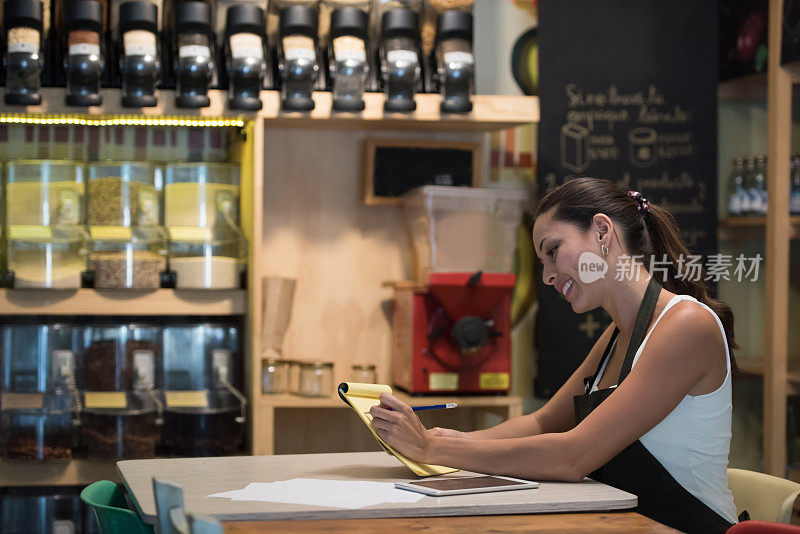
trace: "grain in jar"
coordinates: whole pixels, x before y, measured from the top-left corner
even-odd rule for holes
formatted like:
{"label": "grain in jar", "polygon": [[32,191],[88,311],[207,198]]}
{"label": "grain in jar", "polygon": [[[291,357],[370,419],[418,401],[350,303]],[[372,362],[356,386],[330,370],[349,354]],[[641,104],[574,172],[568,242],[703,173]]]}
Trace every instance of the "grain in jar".
{"label": "grain in jar", "polygon": [[166,269],[166,247],[163,234],[160,229],[139,229],[131,234],[127,239],[107,236],[93,228],[93,239],[88,259],[88,270],[93,273],[94,287],[100,289],[156,289],[160,287],[161,275]]}
{"label": "grain in jar", "polygon": [[5,205],[6,223],[10,225],[39,225],[43,226],[77,224],[82,220],[81,208],[83,203],[84,185],[82,168],[73,162],[64,160],[13,160],[7,163]]}
{"label": "grain in jar", "polygon": [[428,0],[422,22],[421,32],[422,48],[424,53],[429,56],[432,52],[434,47],[436,34],[437,20],[440,15],[446,11],[455,10],[468,12],[472,12],[476,0]]}
{"label": "grain in jar", "polygon": [[151,164],[136,162],[109,162],[90,164],[89,169],[87,215],[87,223],[91,226],[116,226],[129,227],[139,225],[157,225],[159,221],[160,201],[155,187],[157,170]]}
{"label": "grain in jar", "polygon": [[165,225],[169,227],[182,226],[212,227],[218,222],[224,222],[237,227],[239,222],[238,212],[240,188],[239,183],[239,166],[229,164],[196,163],[180,163],[167,165],[164,193],[165,201]]}

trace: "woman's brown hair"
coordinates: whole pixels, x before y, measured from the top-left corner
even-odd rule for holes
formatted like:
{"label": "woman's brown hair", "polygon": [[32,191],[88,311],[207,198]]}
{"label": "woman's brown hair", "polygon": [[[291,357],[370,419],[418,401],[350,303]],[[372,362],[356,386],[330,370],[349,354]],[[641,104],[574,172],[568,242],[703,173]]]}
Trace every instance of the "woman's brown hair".
{"label": "woman's brown hair", "polygon": [[[690,295],[713,310],[719,318],[724,328],[730,355],[733,374],[738,371],[733,353],[738,348],[734,334],[734,318],[730,306],[710,296],[706,282],[705,270],[701,268],[690,276],[679,277],[679,262],[689,258],[690,253],[681,236],[673,216],[666,210],[648,202],[649,210],[640,209],[640,204],[627,191],[604,179],[583,177],[570,180],[548,192],[539,200],[536,211],[537,216],[552,211],[555,220],[572,224],[585,232],[590,228],[595,214],[604,213],[624,230],[625,247],[631,257],[654,258],[658,263],[659,268],[666,268],[667,275],[656,278],[664,288],[673,293]],[[643,265],[648,269],[648,262]]]}

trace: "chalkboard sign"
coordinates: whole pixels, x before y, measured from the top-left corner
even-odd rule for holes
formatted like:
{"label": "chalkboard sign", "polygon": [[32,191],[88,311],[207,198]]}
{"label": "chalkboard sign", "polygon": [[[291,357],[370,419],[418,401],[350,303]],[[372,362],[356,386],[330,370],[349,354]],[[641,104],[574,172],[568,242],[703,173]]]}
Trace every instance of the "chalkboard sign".
{"label": "chalkboard sign", "polygon": [[[716,2],[712,0],[540,0],[539,7],[540,83],[541,118],[538,134],[538,178],[540,194],[573,177],[590,176],[613,180],[627,189],[638,190],[651,201],[671,211],[693,253],[705,255],[716,250],[717,190],[717,96],[718,39]],[[536,396],[552,396],[574,371],[611,320],[601,308],[580,315],[540,280],[537,322],[537,363]]]}
{"label": "chalkboard sign", "polygon": [[364,149],[363,189],[365,205],[397,204],[401,195],[413,188],[428,185],[461,186],[479,186],[478,178],[481,167],[481,148],[479,143],[410,139],[366,139]]}

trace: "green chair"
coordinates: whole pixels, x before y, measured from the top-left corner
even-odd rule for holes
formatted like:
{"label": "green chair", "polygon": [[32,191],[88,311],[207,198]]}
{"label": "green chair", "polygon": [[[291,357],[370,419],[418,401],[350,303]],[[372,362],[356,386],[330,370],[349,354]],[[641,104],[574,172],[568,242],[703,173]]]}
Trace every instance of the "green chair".
{"label": "green chair", "polygon": [[771,521],[786,524],[790,523],[794,501],[800,493],[800,484],[781,478],[757,472],[732,468],[728,468],[728,486],[732,493],[737,510],[737,514],[747,511],[751,520]]}
{"label": "green chair", "polygon": [[122,488],[112,481],[104,480],[95,482],[83,489],[80,496],[82,501],[91,507],[99,525],[100,534],[154,534],[153,527],[142,522],[136,513],[128,509]]}

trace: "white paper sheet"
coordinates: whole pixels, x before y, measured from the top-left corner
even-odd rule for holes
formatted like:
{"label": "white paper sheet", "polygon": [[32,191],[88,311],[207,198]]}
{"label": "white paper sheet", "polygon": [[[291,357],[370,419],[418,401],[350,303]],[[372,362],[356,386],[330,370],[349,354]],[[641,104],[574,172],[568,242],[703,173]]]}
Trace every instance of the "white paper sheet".
{"label": "white paper sheet", "polygon": [[237,501],[260,501],[355,509],[385,503],[413,503],[423,499],[424,495],[395,488],[393,483],[365,481],[354,481],[297,478],[289,480],[267,483],[251,483],[243,489],[212,494],[208,497],[227,498]]}

